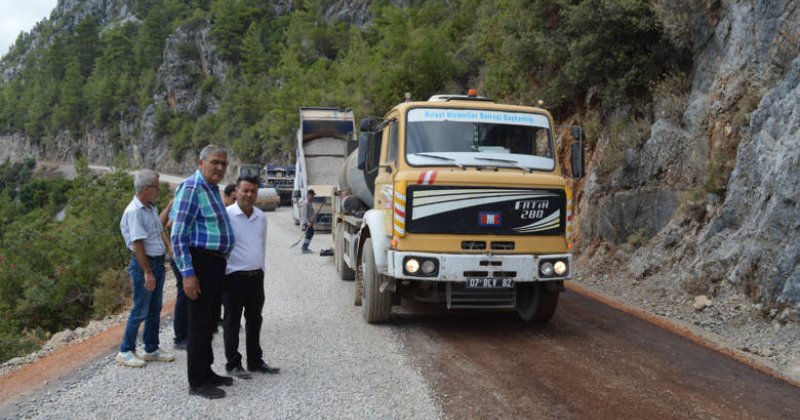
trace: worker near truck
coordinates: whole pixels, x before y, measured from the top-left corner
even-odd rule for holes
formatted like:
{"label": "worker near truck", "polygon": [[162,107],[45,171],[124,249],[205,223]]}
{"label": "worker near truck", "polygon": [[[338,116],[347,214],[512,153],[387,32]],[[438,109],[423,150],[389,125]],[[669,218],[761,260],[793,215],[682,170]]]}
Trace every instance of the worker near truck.
{"label": "worker near truck", "polygon": [[307,191],[307,196],[303,208],[302,223],[302,227],[305,232],[305,237],[301,249],[304,254],[308,254],[312,253],[309,246],[314,235],[314,230],[315,212],[313,206],[314,198],[316,194],[312,188]]}
{"label": "worker near truck", "polygon": [[[135,195],[124,211],[120,223],[121,232],[127,247],[132,253],[129,265],[129,270],[133,287],[133,306],[126,324],[122,342],[116,360],[123,365],[133,367],[142,367],[149,361],[157,361],[170,362],[174,360],[174,356],[159,349],[159,330],[165,274],[164,257],[167,250],[166,241],[154,202],[159,192],[159,174],[151,170],[139,170],[134,176]],[[139,326],[144,322],[143,338],[144,344],[144,354],[136,356],[136,339]]]}
{"label": "worker near truck", "polygon": [[210,368],[213,362],[212,335],[221,304],[227,258],[235,244],[233,229],[220,195],[218,185],[224,176],[228,165],[227,152],[219,146],[209,145],[201,150],[199,157],[199,169],[184,181],[178,191],[173,205],[175,214],[171,237],[175,261],[184,279],[184,291],[188,299],[188,321],[187,374],[191,394],[211,399],[225,397],[225,392],[217,386],[231,386],[233,378],[218,375]]}
{"label": "worker near truck", "polygon": [[[260,343],[260,332],[263,320],[261,314],[265,300],[264,285],[264,273],[266,254],[267,217],[262,211],[254,206],[258,192],[258,178],[243,176],[237,180],[237,198],[235,203],[227,207],[227,212],[232,224],[236,243],[227,261],[225,284],[223,291],[224,319],[224,344],[227,361],[226,370],[232,376],[247,379],[251,377],[248,371],[272,374],[279,374],[279,368],[269,366],[263,359],[263,353]],[[246,349],[248,372],[242,368],[242,356],[239,351],[239,333],[242,313],[245,319]]]}

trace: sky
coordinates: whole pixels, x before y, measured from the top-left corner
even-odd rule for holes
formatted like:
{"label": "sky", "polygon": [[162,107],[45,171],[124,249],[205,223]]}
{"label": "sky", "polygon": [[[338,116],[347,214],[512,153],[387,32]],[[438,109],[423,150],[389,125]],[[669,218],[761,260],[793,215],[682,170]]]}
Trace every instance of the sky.
{"label": "sky", "polygon": [[58,0],[0,0],[0,56],[5,55],[10,47],[16,39],[21,31],[29,32],[37,22],[49,17],[52,10],[56,7]]}

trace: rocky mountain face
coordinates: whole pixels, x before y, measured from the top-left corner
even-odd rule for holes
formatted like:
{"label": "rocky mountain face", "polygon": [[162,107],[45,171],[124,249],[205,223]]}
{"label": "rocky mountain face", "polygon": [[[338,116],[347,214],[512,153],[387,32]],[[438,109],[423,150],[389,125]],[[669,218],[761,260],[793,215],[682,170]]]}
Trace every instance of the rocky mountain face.
{"label": "rocky mountain face", "polygon": [[[752,2],[701,2],[690,30],[695,55],[690,91],[680,118],[661,117],[656,103],[656,120],[642,145],[624,150],[621,166],[606,177],[593,170],[579,192],[583,241],[581,258],[591,266],[611,265],[628,289],[647,289],[653,295],[709,295],[717,298],[736,297],[763,305],[765,314],[800,320],[800,152],[800,8],[794,1],[760,1]],[[726,163],[733,167],[722,194],[706,187],[723,176]],[[594,154],[603,153],[602,144]]]}

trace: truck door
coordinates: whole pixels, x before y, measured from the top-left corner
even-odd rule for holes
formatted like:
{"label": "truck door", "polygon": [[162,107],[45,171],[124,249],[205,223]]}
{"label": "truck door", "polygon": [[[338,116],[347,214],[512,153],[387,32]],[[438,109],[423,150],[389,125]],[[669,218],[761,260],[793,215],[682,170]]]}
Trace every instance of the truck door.
{"label": "truck door", "polygon": [[375,183],[375,192],[376,208],[382,210],[385,222],[387,236],[392,236],[393,192],[393,182],[394,176],[397,170],[397,163],[399,135],[398,120],[396,115],[390,115],[386,118],[393,121],[382,130],[382,138],[381,163]]}

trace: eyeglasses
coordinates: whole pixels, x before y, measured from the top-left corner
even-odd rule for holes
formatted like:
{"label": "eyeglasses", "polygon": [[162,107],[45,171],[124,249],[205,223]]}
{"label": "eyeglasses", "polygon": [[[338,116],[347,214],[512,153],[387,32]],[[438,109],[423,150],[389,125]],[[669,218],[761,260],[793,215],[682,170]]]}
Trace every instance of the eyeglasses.
{"label": "eyeglasses", "polygon": [[153,185],[146,185],[147,188],[156,188],[156,189],[160,188],[160,184],[155,184]]}

